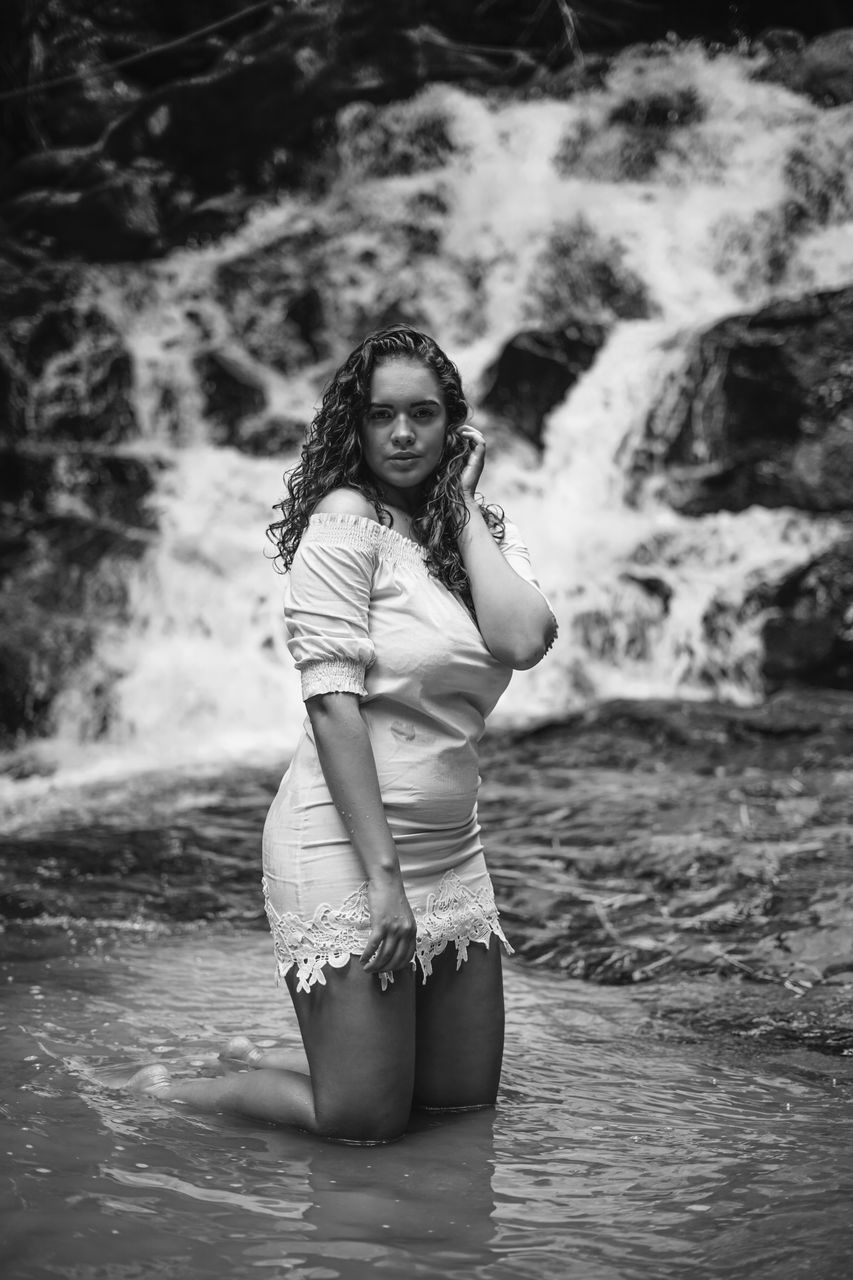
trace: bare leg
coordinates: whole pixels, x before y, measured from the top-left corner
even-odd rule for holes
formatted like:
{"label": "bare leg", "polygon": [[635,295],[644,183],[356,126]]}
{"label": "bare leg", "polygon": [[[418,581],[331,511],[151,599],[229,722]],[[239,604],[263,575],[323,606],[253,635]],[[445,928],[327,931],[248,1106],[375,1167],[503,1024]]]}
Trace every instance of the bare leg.
{"label": "bare leg", "polygon": [[457,971],[455,947],[451,945],[434,961],[432,975],[416,991],[417,1026],[414,1106],[436,1109],[451,1109],[494,1105],[500,1078],[504,1033],[504,1010],[500,942],[492,936],[488,949],[477,943],[469,945],[468,958]]}
{"label": "bare leg", "polygon": [[388,1141],[404,1133],[410,1113],[414,1072],[414,976],[408,969],[396,973],[394,983],[383,993],[376,976],[365,974],[357,963],[351,961],[343,970],[326,969],[326,986],[315,985],[309,993],[296,993],[289,983],[309,1063],[310,1075],[264,1064],[260,1069],[217,1078],[157,1083],[149,1092],[206,1111],[232,1113],[267,1122],[298,1127],[321,1136],[352,1141]]}
{"label": "bare leg", "polygon": [[309,1074],[309,1068],[304,1048],[287,1048],[283,1047],[263,1048],[256,1045],[245,1035],[238,1035],[229,1041],[220,1057],[222,1061],[236,1063],[253,1069],[264,1068],[274,1068],[291,1070],[303,1074]]}

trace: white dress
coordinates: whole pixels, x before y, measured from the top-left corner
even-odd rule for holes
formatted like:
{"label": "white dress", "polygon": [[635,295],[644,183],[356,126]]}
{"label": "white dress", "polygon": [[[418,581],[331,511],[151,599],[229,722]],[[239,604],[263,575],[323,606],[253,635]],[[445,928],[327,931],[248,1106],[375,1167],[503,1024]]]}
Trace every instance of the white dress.
{"label": "white dress", "polygon": [[[477,813],[478,747],[486,719],[509,682],[512,670],[491,656],[473,619],[458,598],[428,572],[422,547],[387,527],[361,516],[316,513],[305,530],[286,582],[285,609],[289,648],[301,673],[303,698],[334,691],[358,694],[371,743],[386,817],[397,851],[406,893],[417,921],[416,959],[426,979],[434,956],[453,943],[461,966],[473,941],[487,945],[493,933],[508,947],[500,925],[482,849]],[[341,967],[364,949],[370,929],[364,873],[328,789],[316,752],[310,720],[306,718],[298,745],[266,820],[263,841],[264,895],[275,947],[279,981],[295,966],[299,991],[325,981],[325,966]],[[535,586],[529,555],[509,521],[501,550],[516,573]],[[383,989],[393,975],[382,974]]]}

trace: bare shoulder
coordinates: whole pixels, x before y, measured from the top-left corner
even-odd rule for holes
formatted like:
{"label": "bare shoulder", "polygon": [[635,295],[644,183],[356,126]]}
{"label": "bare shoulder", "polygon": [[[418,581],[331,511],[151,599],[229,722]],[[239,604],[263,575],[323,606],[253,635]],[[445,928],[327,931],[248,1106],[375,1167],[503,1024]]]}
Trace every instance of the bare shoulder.
{"label": "bare shoulder", "polygon": [[350,515],[366,518],[378,523],[378,519],[375,509],[366,497],[357,490],[346,488],[339,488],[330,491],[320,500],[314,509],[314,513],[323,513],[341,515]]}

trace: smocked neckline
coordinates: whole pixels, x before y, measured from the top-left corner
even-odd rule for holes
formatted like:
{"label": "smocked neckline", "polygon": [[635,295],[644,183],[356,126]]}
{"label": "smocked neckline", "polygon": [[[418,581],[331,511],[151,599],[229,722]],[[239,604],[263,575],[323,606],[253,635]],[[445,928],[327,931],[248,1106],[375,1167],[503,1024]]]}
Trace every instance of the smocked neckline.
{"label": "smocked neckline", "polygon": [[383,524],[378,520],[353,513],[315,512],[310,517],[310,521],[317,521],[330,524],[348,524],[352,523],[358,526],[366,526],[383,534],[389,535],[405,547],[411,548],[422,558],[426,558],[426,551],[424,547],[413,539],[407,537],[391,527]]}

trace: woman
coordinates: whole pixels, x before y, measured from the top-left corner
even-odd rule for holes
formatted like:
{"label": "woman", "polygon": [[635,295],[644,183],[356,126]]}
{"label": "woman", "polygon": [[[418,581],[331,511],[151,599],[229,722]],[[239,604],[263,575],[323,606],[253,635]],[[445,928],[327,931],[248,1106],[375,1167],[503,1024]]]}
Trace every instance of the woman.
{"label": "woman", "polygon": [[308,1073],[292,1070],[280,1052],[261,1053],[240,1037],[231,1047],[256,1071],[174,1084],[156,1069],[142,1086],[177,1101],[285,1124],[345,1142],[382,1142],[404,1133],[412,1107],[448,1111],[490,1106],[496,1099],[504,1043],[500,944],[505,944],[481,847],[476,809],[478,743],[487,717],[515,669],[530,668],[542,658],[556,634],[552,612],[532,578],[527,552],[499,511],[480,505],[474,495],[484,465],[485,438],[469,424],[458,371],[430,337],[407,327],[394,327],[366,337],[332,378],[288,487],[280,521],[270,528],[288,577],[284,612],[308,714],[301,740],[268,815],[264,835],[264,891],[280,976],[290,989],[307,1057]]}

